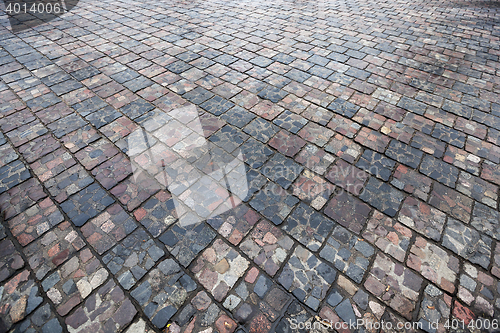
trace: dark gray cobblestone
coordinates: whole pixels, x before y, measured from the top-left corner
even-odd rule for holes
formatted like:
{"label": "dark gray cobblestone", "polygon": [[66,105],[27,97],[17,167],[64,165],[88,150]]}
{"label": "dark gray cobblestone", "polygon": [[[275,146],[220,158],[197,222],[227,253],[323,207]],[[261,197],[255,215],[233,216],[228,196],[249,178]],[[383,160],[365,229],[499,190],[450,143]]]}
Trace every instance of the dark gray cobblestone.
{"label": "dark gray cobblestone", "polygon": [[103,257],[103,260],[112,274],[115,275],[118,281],[125,290],[130,290],[155,264],[165,253],[142,229],[137,229],[116,246]]}
{"label": "dark gray cobblestone", "polygon": [[311,252],[299,245],[295,250],[289,260],[285,265],[278,279],[279,283],[302,302],[314,310],[317,310],[321,301],[325,298],[330,285],[335,279],[337,275],[337,271],[329,266]]}
{"label": "dark gray cobblestone", "polygon": [[320,256],[327,261],[331,262],[339,271],[344,273],[350,278],[357,283],[361,283],[364,275],[369,265],[370,259],[375,252],[373,247],[350,232],[346,229],[338,225],[333,231],[331,237],[329,237],[325,246],[320,252]]}

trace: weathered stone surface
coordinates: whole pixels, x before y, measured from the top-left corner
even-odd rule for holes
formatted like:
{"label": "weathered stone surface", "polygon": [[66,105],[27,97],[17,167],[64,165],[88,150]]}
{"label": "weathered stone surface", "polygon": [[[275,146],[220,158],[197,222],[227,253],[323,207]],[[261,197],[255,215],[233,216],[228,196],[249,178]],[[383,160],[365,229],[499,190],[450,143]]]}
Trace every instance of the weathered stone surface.
{"label": "weathered stone surface", "polygon": [[384,255],[379,253],[377,255],[368,277],[364,283],[365,288],[371,293],[410,321],[412,317],[412,313],[416,306],[416,302],[418,298],[423,279],[407,268],[398,263],[394,263],[391,259]]}
{"label": "weathered stone surface", "polygon": [[444,232],[442,242],[443,246],[449,249],[463,258],[468,260],[471,262],[479,265],[486,269],[490,263],[490,259],[493,243],[490,237],[480,234],[474,229],[466,225],[461,222],[451,218],[449,218],[446,228]]}
{"label": "weathered stone surface", "polygon": [[274,276],[281,267],[292,248],[293,244],[292,239],[275,226],[267,221],[263,220],[257,224],[247,239],[240,244],[240,249],[252,260],[271,276]]}
{"label": "weathered stone surface", "polygon": [[165,259],[146,275],[142,282],[133,289],[130,294],[138,303],[152,323],[159,329],[163,329],[184,303],[187,298],[191,295],[198,286],[188,275],[184,273],[179,265],[172,259]]}
{"label": "weathered stone surface", "polygon": [[191,270],[195,275],[198,280],[214,297],[218,302],[222,301],[227,294],[234,286],[239,277],[243,276],[250,263],[220,239],[214,242],[212,246],[206,249],[202,254],[195,262]]}
{"label": "weathered stone surface", "polygon": [[122,290],[112,281],[110,281],[103,286],[96,293],[92,295],[79,307],[69,316],[65,320],[68,329],[74,332],[85,332],[90,328],[99,332],[103,332],[108,329],[118,330],[122,329],[132,321],[137,311],[129,298],[125,296]]}
{"label": "weathered stone surface", "polygon": [[299,245],[285,265],[278,279],[279,283],[301,301],[310,308],[317,310],[321,301],[325,298],[330,285],[335,279],[337,272],[306,249]]}
{"label": "weathered stone surface", "polygon": [[343,227],[337,226],[333,231],[332,235],[328,239],[326,244],[320,252],[320,256],[327,261],[332,263],[336,269],[345,274],[350,278],[357,283],[361,283],[365,273],[369,265],[370,259],[374,254],[375,252],[373,247],[350,232]]}

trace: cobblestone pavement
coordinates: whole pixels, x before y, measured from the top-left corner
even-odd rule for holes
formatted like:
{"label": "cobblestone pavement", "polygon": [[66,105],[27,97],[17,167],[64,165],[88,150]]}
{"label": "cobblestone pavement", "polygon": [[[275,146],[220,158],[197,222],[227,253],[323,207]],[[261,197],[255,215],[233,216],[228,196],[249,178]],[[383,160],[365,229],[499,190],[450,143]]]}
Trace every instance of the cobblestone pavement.
{"label": "cobblestone pavement", "polygon": [[[62,17],[13,33],[3,11],[0,22],[0,332],[167,332],[224,333],[307,332],[294,324],[314,325],[312,332],[327,332],[331,326],[341,332],[418,332],[418,328],[395,329],[401,323],[418,321],[425,332],[446,332],[453,321],[454,332],[480,332],[472,320],[500,318],[500,3],[488,0],[262,1],[235,0],[179,1],[82,0]],[[208,186],[202,173],[231,182],[230,188]],[[245,193],[235,202],[234,183],[246,179]],[[364,320],[358,328],[338,325]],[[231,164],[241,158],[242,167]]]}

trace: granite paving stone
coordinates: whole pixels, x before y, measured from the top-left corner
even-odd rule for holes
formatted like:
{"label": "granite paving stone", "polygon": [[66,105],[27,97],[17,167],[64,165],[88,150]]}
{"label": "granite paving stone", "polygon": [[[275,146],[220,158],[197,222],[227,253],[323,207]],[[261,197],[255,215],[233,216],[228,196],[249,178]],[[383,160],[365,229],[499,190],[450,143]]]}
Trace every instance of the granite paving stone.
{"label": "granite paving stone", "polygon": [[196,295],[178,314],[169,327],[169,331],[174,332],[204,331],[209,332],[214,329],[214,328],[223,332],[234,332],[238,324],[226,314],[217,304],[213,302],[205,291],[199,291]]}
{"label": "granite paving stone", "polygon": [[253,260],[255,264],[260,266],[263,270],[271,276],[274,276],[280,268],[291,250],[293,245],[292,239],[285,234],[281,230],[265,220],[263,220],[256,226],[248,238],[240,244],[240,248],[249,258]]}
{"label": "granite paving stone", "polygon": [[297,197],[301,200],[311,205],[315,210],[320,210],[328,200],[328,199],[335,189],[335,186],[314,173],[306,169],[297,179],[294,183],[292,187],[292,191],[293,195]]}
{"label": "granite paving stone", "polygon": [[462,171],[459,176],[456,187],[458,191],[478,201],[491,207],[496,207],[496,203],[498,198],[498,188],[499,187],[487,182],[480,178],[467,173]]}
{"label": "granite paving stone", "polygon": [[14,113],[5,117],[0,120],[0,129],[6,133],[12,130],[32,122],[36,119],[35,115],[27,108],[20,111]]}
{"label": "granite paving stone", "polygon": [[6,331],[11,329],[17,323],[24,319],[34,311],[43,301],[42,296],[37,284],[30,275],[29,270],[23,270],[5,283],[2,287],[2,293],[0,300],[2,319],[2,326]]}
{"label": "granite paving stone", "polygon": [[411,142],[411,146],[420,150],[437,158],[441,158],[445,152],[445,143],[441,141],[435,139],[428,135],[424,134],[420,132],[416,132]]}
{"label": "granite paving stone", "polygon": [[392,217],[394,217],[399,209],[400,205],[404,198],[404,194],[400,191],[394,188],[388,184],[380,181],[375,178],[371,177],[366,184],[359,198],[364,201],[370,204],[374,207],[386,214]]}
{"label": "granite paving stone", "polygon": [[64,220],[63,216],[54,203],[49,197],[28,208],[12,219],[8,221],[9,228],[14,236],[22,246],[25,246]]}
{"label": "granite paving stone", "polygon": [[81,190],[92,183],[94,182],[90,175],[86,172],[84,168],[77,164],[66,169],[54,177],[46,179],[43,183],[50,193],[55,199],[59,203],[65,201],[69,196]]}
{"label": "granite paving stone", "polygon": [[352,139],[357,134],[361,127],[359,124],[351,120],[340,115],[334,115],[330,122],[328,123],[328,127],[338,133],[348,138]]}
{"label": "granite paving stone", "polygon": [[[154,331],[145,321],[144,319],[140,318],[140,319],[131,324],[125,332],[128,333],[153,333]],[[176,324],[172,324],[171,327],[174,325]],[[171,328],[172,330],[175,328]]]}
{"label": "granite paving stone", "polygon": [[212,294],[217,301],[221,302],[235,285],[236,281],[243,276],[249,265],[249,262],[223,241],[218,238],[211,247],[207,248],[195,262],[191,269],[200,283],[206,289]]}
{"label": "granite paving stone", "polygon": [[49,272],[58,267],[65,262],[74,254],[83,248],[85,244],[83,240],[78,234],[74,228],[72,228],[69,222],[65,221],[45,234],[43,236],[27,246],[23,251],[28,259],[28,263],[38,279],[46,277]]}
{"label": "granite paving stone", "polygon": [[449,329],[449,319],[451,314],[452,302],[452,298],[434,285],[430,283],[424,290],[424,295],[418,316],[418,322],[422,324],[422,329],[427,332],[429,332],[433,330],[439,332],[445,332],[448,327]]}
{"label": "granite paving stone", "polygon": [[482,159],[475,155],[467,152],[466,151],[449,145],[443,158],[444,161],[451,164],[476,176],[480,176],[480,166]]}
{"label": "granite paving stone", "polygon": [[357,283],[361,283],[364,275],[368,268],[371,258],[375,252],[373,247],[346,229],[340,226],[336,226],[320,253],[320,257],[333,264],[337,270],[345,274],[350,278]]}
{"label": "granite paving stone", "polygon": [[499,248],[498,243],[497,241],[495,248],[495,252],[494,250],[493,257],[491,270],[491,274],[498,278],[499,278],[500,274],[500,246]]}
{"label": "granite paving stone", "polygon": [[326,239],[326,235],[330,233],[334,226],[333,221],[323,216],[322,215],[306,205],[301,203],[294,209],[286,220],[286,223],[282,229],[289,234],[302,244],[311,250],[317,252]]}
{"label": "granite paving stone", "polygon": [[31,178],[26,181],[14,187],[0,195],[0,214],[5,221],[25,211],[39,200],[44,198],[48,195],[44,192],[43,188],[38,180],[34,178]]}
{"label": "granite paving stone", "polygon": [[245,126],[256,117],[255,115],[245,109],[238,106],[234,106],[228,110],[223,114],[222,114],[220,118],[224,120],[228,123],[239,128],[243,128]]}
{"label": "granite paving stone", "polygon": [[103,261],[107,266],[111,273],[115,276],[122,287],[126,290],[130,290],[148,271],[152,269],[155,264],[165,253],[161,246],[149,237],[143,229],[139,228],[126,237],[125,239],[110,250],[107,254],[103,256]]}
{"label": "granite paving stone", "polygon": [[333,156],[327,153],[323,150],[312,144],[307,144],[297,156],[296,154],[295,161],[301,164],[306,168],[320,175],[324,175],[328,168],[335,160]]}
{"label": "granite paving stone", "polygon": [[287,131],[281,130],[270,140],[268,144],[272,147],[276,149],[281,153],[288,157],[292,157],[297,154],[300,150],[306,143],[306,142],[299,137],[295,135],[288,133]]}
{"label": "granite paving stone", "polygon": [[172,227],[159,237],[159,240],[164,243],[169,252],[185,267],[189,266],[192,261],[196,258],[198,254],[210,244],[216,236],[216,233],[210,228],[206,222],[192,224],[184,226],[178,222],[172,226]]}
{"label": "granite paving stone", "polygon": [[209,140],[215,144],[229,153],[231,153],[241,145],[249,136],[239,130],[234,128],[228,125],[227,126],[222,127],[219,131],[210,136]]}
{"label": "granite paving stone", "polygon": [[365,183],[369,176],[366,172],[353,166],[346,162],[342,160],[338,160],[327,173],[325,177],[334,184],[351,193],[355,195],[359,195],[362,191]]}
{"label": "granite paving stone", "polygon": [[71,114],[55,122],[50,124],[47,126],[58,139],[86,125],[88,123],[76,114]]}
{"label": "granite paving stone", "polygon": [[143,310],[145,314],[156,328],[163,329],[179,309],[196,289],[198,286],[194,280],[186,274],[176,262],[169,258],[162,261],[152,270],[146,274],[145,278],[132,290],[130,294],[137,302]]}
{"label": "granite paving stone", "polygon": [[148,200],[139,208],[134,211],[134,218],[138,221],[155,237],[157,237],[173,223],[177,220],[177,214],[175,210],[175,204],[170,194],[164,191],[160,191]]}
{"label": "granite paving stone", "polygon": [[[499,317],[500,238],[499,225],[500,148],[499,57],[497,21],[498,9],[491,1],[476,3],[391,0],[362,3],[298,2],[204,2],[196,4],[163,0],[153,5],[119,0],[112,3],[82,3],[52,22],[31,21],[27,24],[0,23],[0,225],[0,248],[5,254],[0,263],[0,332],[119,332],[222,333],[357,332],[376,333],[417,332],[414,328],[396,329],[394,325],[415,322],[427,333],[480,333],[477,327],[446,328],[446,322],[474,323]],[[359,328],[340,326],[363,319]],[[393,328],[369,326],[383,321]],[[293,319],[305,325],[292,329]]]}
{"label": "granite paving stone", "polygon": [[398,165],[395,170],[393,174],[393,180],[389,183],[397,188],[411,194],[417,198],[427,201],[431,187],[433,181],[429,178],[403,165]]}
{"label": "granite paving stone", "polygon": [[469,263],[464,263],[464,271],[460,276],[460,282],[458,288],[458,298],[473,310],[476,315],[484,315],[492,317],[499,314],[497,305],[499,300],[498,287],[498,279],[486,274]]}
{"label": "granite paving stone", "polygon": [[422,276],[438,286],[445,291],[452,293],[455,291],[455,284],[459,271],[459,260],[456,256],[448,254],[445,250],[421,237],[417,236],[410,250],[406,263],[407,266],[422,274]]}
{"label": "granite paving stone", "polygon": [[0,253],[2,254],[2,258],[0,260],[0,282],[4,282],[5,280],[9,278],[17,271],[24,267],[24,261],[19,252],[14,245],[10,239],[3,239],[0,243]]}
{"label": "granite paving stone", "polygon": [[274,152],[270,148],[251,137],[241,145],[239,150],[243,156],[243,161],[248,164],[251,168],[258,169],[272,156]]}
{"label": "granite paving stone", "polygon": [[432,136],[448,143],[459,148],[463,148],[465,144],[466,136],[460,132],[451,128],[438,123],[435,127],[432,133]]}
{"label": "granite paving stone", "polygon": [[114,204],[105,211],[82,226],[81,231],[86,240],[94,249],[98,254],[102,254],[108,250],[137,228],[137,225],[134,221],[118,204]]}
{"label": "granite paving stone", "polygon": [[95,178],[107,191],[129,176],[132,172],[132,166],[130,161],[123,153],[118,153],[105,162],[101,164],[94,168],[91,172]]}
{"label": "granite paving stone", "polygon": [[72,155],[63,148],[57,148],[57,149],[49,153],[42,157],[37,161],[29,165],[33,171],[36,176],[42,181],[46,181],[51,178],[56,176],[68,168],[76,164],[76,160],[72,156]]}
{"label": "granite paving stone", "polygon": [[94,127],[98,129],[110,123],[114,120],[122,116],[122,114],[114,109],[110,106],[108,106],[93,113],[92,113],[85,117]]}
{"label": "granite paving stone", "polygon": [[[269,160],[261,169],[262,174],[268,178],[282,186],[283,188],[288,189],[293,182],[299,175],[302,172],[303,168],[302,166],[296,163],[291,159],[286,157],[281,154],[276,153]],[[272,147],[272,139],[269,143]]]}
{"label": "granite paving stone", "polygon": [[332,130],[325,128],[312,122],[308,122],[298,133],[298,135],[305,140],[318,146],[323,147],[330,139],[334,134]]}
{"label": "granite paving stone", "polygon": [[52,152],[60,147],[60,143],[49,134],[45,134],[36,138],[21,146],[18,149],[21,154],[26,161],[26,162],[30,163],[47,154]]}
{"label": "granite paving stone", "polygon": [[325,151],[326,151],[336,156],[341,158],[349,163],[353,163],[363,152],[363,150],[361,146],[355,143],[350,139],[341,135],[342,134],[336,134],[325,147]]}
{"label": "granite paving stone", "polygon": [[61,138],[63,144],[72,154],[83,148],[87,147],[89,144],[102,138],[95,129],[93,129],[90,125],[86,125],[73,132],[69,133]]}
{"label": "granite paving stone", "polygon": [[422,152],[397,140],[392,140],[385,154],[389,157],[401,163],[414,169],[417,169],[420,162],[422,158],[423,154]]}
{"label": "granite paving stone", "polygon": [[139,175],[133,175],[123,181],[111,189],[110,192],[124,205],[126,205],[128,211],[132,211],[139,206],[157,192],[161,187],[159,183],[154,179],[148,176],[144,173],[140,173]]}
{"label": "granite paving stone", "polygon": [[82,165],[88,170],[90,170],[107,160],[110,159],[118,153],[118,149],[110,142],[104,139],[101,139],[92,143],[91,143],[85,148],[76,153],[75,156]]}
{"label": "granite paving stone", "polygon": [[397,122],[391,119],[387,119],[380,131],[384,134],[399,141],[403,142],[407,144],[411,141],[412,137],[415,132],[415,130],[408,126],[407,126],[400,122]]}
{"label": "granite paving stone", "polygon": [[389,257],[379,253],[376,257],[368,276],[363,285],[368,291],[407,319],[411,321],[413,311],[416,307],[416,302],[419,296],[421,287],[424,280],[412,271],[400,264],[393,262]]}
{"label": "granite paving stone", "polygon": [[466,146],[465,144],[465,150],[479,157],[484,158],[494,163],[500,163],[500,147],[493,144],[468,135]]}
{"label": "granite paving stone", "polygon": [[380,153],[384,152],[390,141],[390,138],[385,135],[373,130],[366,128],[362,128],[356,137],[354,141],[364,146],[372,149]]}
{"label": "granite paving stone", "polygon": [[415,231],[435,241],[439,241],[446,221],[446,214],[439,210],[431,207],[424,202],[421,201],[412,197],[407,197],[403,203],[398,217],[398,221]]}
{"label": "granite paving stone", "polygon": [[362,108],[355,115],[352,119],[353,120],[358,123],[377,131],[383,126],[386,119],[385,117],[370,111],[366,109]]}
{"label": "granite paving stone", "polygon": [[288,307],[284,315],[276,326],[276,332],[283,333],[292,331],[292,324],[297,323],[304,323],[304,329],[305,325],[309,325],[311,328],[315,321],[315,318],[311,316],[308,310],[297,301],[295,299]]}
{"label": "granite paving stone", "polygon": [[241,204],[226,212],[220,214],[207,220],[207,223],[213,228],[222,236],[228,240],[232,245],[238,245],[260,219],[260,216],[252,209],[245,204]]}
{"label": "granite paving stone", "polygon": [[314,318],[323,325],[324,329],[328,328],[330,330],[335,328],[341,331],[345,331],[357,327],[357,329],[372,333],[377,332],[376,323],[380,321],[385,311],[386,307],[380,304],[377,300],[362,289],[354,286],[344,276],[339,276],[339,278],[329,295],[326,302],[321,309],[318,317]]}
{"label": "granite paving stone", "polygon": [[107,270],[101,265],[99,261],[91,252],[88,248],[85,248],[76,253],[55,271],[46,277],[42,282],[42,288],[54,305],[58,313],[63,316],[69,313],[69,311],[86,299],[91,293],[105,282],[109,274]]}
{"label": "granite paving stone", "polygon": [[335,279],[337,275],[337,271],[318,258],[311,252],[299,245],[295,249],[293,253],[284,267],[278,279],[279,283],[287,290],[293,294],[296,298],[313,310],[317,310],[321,302],[327,295],[328,290]]}
{"label": "granite paving stone", "polygon": [[301,116],[287,110],[286,110],[274,119],[273,123],[290,132],[296,135],[300,130],[300,129],[308,123],[307,119],[305,119],[306,115],[304,114]]}
{"label": "granite paving stone", "polygon": [[368,149],[365,150],[356,164],[357,167],[385,181],[388,181],[396,164],[396,162],[384,156],[377,152]]}
{"label": "granite paving stone", "polygon": [[223,304],[233,315],[236,320],[251,332],[272,332],[273,323],[279,319],[282,311],[286,308],[287,303],[291,300],[291,296],[279,287],[276,283],[254,268],[252,268],[253,271],[248,273],[242,281],[231,292],[226,298]]}
{"label": "granite paving stone", "polygon": [[481,174],[481,178],[482,178],[495,184],[500,185],[500,179],[499,177],[500,173],[500,169],[499,164],[496,164],[489,161],[484,161],[483,166],[483,168]]}
{"label": "granite paving stone", "polygon": [[[138,99],[120,108],[120,111],[128,117],[132,119],[133,119],[137,118],[154,109],[154,106],[150,103],[142,99]],[[118,119],[118,115],[116,112],[115,114]],[[115,117],[113,120],[116,119]]]}
{"label": "granite paving stone", "polygon": [[65,319],[65,323],[69,329],[73,332],[83,333],[91,329],[97,332],[105,332],[111,330],[120,330],[126,327],[133,319],[137,311],[129,298],[125,295],[120,287],[111,280],[98,289],[96,293],[89,296],[85,302],[81,305],[70,315]]}
{"label": "granite paving stone", "polygon": [[97,89],[95,93],[101,97],[109,97],[110,94],[120,92],[124,87],[135,93],[136,92],[152,85],[153,85],[153,81],[152,81],[147,78],[143,76],[140,76],[124,83],[123,82],[123,86],[117,83],[112,83],[101,87],[105,88]]}
{"label": "granite paving stone", "polygon": [[248,170],[246,176],[248,187],[248,193],[246,197],[241,199],[244,202],[248,202],[251,200],[255,193],[259,192],[267,183],[268,182],[266,178],[259,172],[255,170],[249,168],[245,168]]}
{"label": "granite paving stone", "polygon": [[354,115],[360,108],[354,104],[349,102],[344,99],[340,98],[336,98],[327,108],[330,110],[338,114],[348,118],[352,118]]}
{"label": "granite paving stone", "polygon": [[475,204],[471,222],[471,225],[479,231],[496,239],[499,240],[500,235],[498,232],[498,225],[500,221],[499,216],[499,212],[495,209],[487,206],[478,202],[475,203]]}
{"label": "granite paving stone", "polygon": [[5,134],[10,140],[14,147],[18,147],[25,144],[27,142],[45,134],[49,131],[47,129],[38,119],[30,123],[19,127]]}
{"label": "granite paving stone", "polygon": [[450,215],[455,218],[463,222],[468,223],[471,217],[473,200],[463,195],[458,192],[438,183],[435,183],[429,200],[429,204],[445,213]]}
{"label": "granite paving stone", "polygon": [[491,238],[478,232],[474,229],[455,219],[449,218],[446,228],[443,235],[442,245],[465,259],[486,269],[487,269],[490,263],[490,258],[492,250],[493,242]]}
{"label": "granite paving stone", "polygon": [[48,332],[61,333],[63,330],[63,326],[56,317],[55,313],[51,309],[49,304],[45,302],[45,304],[35,310],[32,314],[22,321],[15,326],[14,331],[19,332]]}
{"label": "granite paving stone", "polygon": [[263,100],[258,103],[249,110],[256,115],[265,119],[271,121],[281,114],[284,110],[284,108],[272,102],[265,100]]}
{"label": "granite paving stone", "polygon": [[24,163],[19,160],[15,160],[7,164],[0,168],[0,194],[5,192],[11,189],[15,186],[30,178],[31,176],[29,171],[26,167]]}
{"label": "granite paving stone", "polygon": [[234,106],[234,103],[231,102],[219,96],[215,96],[199,105],[199,106],[208,112],[216,116],[218,116],[226,112]]}
{"label": "granite paving stone", "polygon": [[457,168],[431,156],[425,156],[423,159],[419,169],[423,174],[449,187],[454,188],[457,180],[459,172]]}
{"label": "granite paving stone", "polygon": [[279,185],[269,181],[251,200],[249,203],[250,206],[272,222],[277,225],[281,224],[285,218],[289,215],[293,208],[299,201],[298,199],[290,194]]}
{"label": "granite paving stone", "polygon": [[364,228],[371,210],[370,206],[367,205],[357,198],[342,190],[340,193],[336,195],[330,200],[325,208],[324,213],[338,223],[357,234]]}
{"label": "granite paving stone", "polygon": [[394,219],[387,216],[375,210],[372,216],[367,223],[366,228],[362,234],[363,238],[369,243],[374,245],[386,254],[403,263],[407,251],[409,248],[413,234],[412,230],[399,223]]}

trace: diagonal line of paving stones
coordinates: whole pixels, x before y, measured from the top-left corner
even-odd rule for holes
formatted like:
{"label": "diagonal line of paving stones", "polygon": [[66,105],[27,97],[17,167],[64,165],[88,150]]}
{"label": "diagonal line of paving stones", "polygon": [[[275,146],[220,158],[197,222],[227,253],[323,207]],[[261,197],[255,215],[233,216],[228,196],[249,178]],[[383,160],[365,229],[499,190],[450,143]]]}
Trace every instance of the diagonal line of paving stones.
{"label": "diagonal line of paving stones", "polygon": [[[181,4],[160,3],[158,7],[126,2],[84,3],[65,17],[14,35],[3,26],[1,33],[1,179],[3,227],[7,230],[1,244],[6,254],[2,276],[7,292],[0,302],[7,305],[2,324],[37,330],[69,325],[78,331],[91,324],[94,329],[159,331],[172,319],[171,331],[208,328],[231,332],[284,332],[290,320],[315,321],[313,314],[333,323],[365,318],[372,321],[420,321],[424,326],[438,319],[441,329],[448,319],[495,318],[498,310],[498,207],[500,107],[498,101],[498,28],[493,25],[498,9],[488,3],[456,3],[445,5],[423,0],[417,9],[402,1],[361,5],[355,12],[343,3],[321,2],[300,7],[285,2],[251,5],[247,3]],[[136,188],[129,177],[126,136],[160,110],[166,112],[190,103],[200,106],[208,139],[229,154],[240,148],[245,152],[251,193],[241,207],[190,230],[176,226],[169,192]],[[60,239],[70,252],[54,256],[38,247]],[[99,315],[101,299],[113,312],[111,319],[99,324]],[[158,224],[156,207],[173,218],[166,227]],[[185,240],[198,234],[196,251],[186,251]],[[148,256],[138,259],[136,239],[142,239]],[[70,267],[86,270],[83,277],[75,273],[67,280]],[[24,290],[34,283],[39,288],[29,296]],[[422,16],[430,7],[446,9]],[[400,5],[390,16],[385,6]],[[465,18],[456,14],[463,9],[470,15]],[[96,199],[88,206],[87,197]]]}

